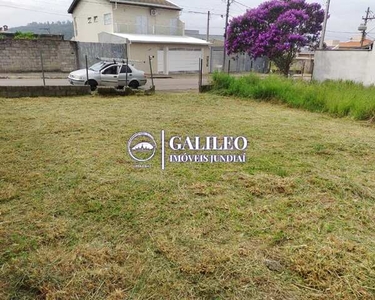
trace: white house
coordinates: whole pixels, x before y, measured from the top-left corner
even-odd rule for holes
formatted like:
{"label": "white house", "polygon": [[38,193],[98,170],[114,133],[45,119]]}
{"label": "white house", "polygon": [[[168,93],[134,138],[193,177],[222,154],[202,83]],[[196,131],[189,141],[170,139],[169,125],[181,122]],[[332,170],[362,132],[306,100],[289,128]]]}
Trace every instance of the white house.
{"label": "white house", "polygon": [[93,1],[81,0],[74,0],[68,11],[73,17],[75,35],[74,40],[80,42],[123,43],[127,48],[130,59],[135,62],[136,67],[145,71],[149,72],[148,59],[149,55],[153,57],[153,68],[155,73],[166,74],[173,72],[194,72],[199,70],[199,58],[204,59],[203,71],[208,73],[210,58],[209,43],[200,39],[184,36],[185,25],[180,19],[181,8],[167,0],[97,0]]}

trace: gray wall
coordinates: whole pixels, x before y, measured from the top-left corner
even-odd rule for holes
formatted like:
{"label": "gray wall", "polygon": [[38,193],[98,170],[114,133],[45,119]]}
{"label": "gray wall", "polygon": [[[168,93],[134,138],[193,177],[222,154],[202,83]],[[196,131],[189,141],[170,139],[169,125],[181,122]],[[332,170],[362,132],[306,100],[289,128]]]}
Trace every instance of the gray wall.
{"label": "gray wall", "polygon": [[125,54],[126,50],[124,45],[118,44],[87,43],[58,40],[19,40],[5,39],[0,41],[0,73],[42,72],[40,53],[43,53],[44,68],[46,72],[70,72],[79,68],[85,68],[85,55],[87,55],[89,66],[99,61],[95,57],[120,58],[126,58]]}
{"label": "gray wall", "polygon": [[[251,71],[261,73],[268,73],[269,61],[267,58],[262,58],[252,59],[249,55],[245,54],[239,54],[237,55],[232,55],[226,58],[226,62],[225,71],[228,71],[229,63],[230,60],[230,72],[249,72]],[[211,57],[210,72],[216,71],[223,63],[223,59],[224,51],[223,47],[211,47]]]}
{"label": "gray wall", "polygon": [[43,52],[45,71],[50,71],[69,72],[77,66],[75,43],[69,41],[55,40],[18,40],[4,39],[0,41],[0,72],[37,72],[41,71],[41,66],[40,53]]}
{"label": "gray wall", "polygon": [[85,68],[85,55],[89,56],[88,57],[88,62],[89,66],[97,62],[98,62],[97,57],[114,58],[126,58],[126,49],[124,44],[115,44],[99,43],[77,42],[78,58],[78,68]]}
{"label": "gray wall", "polygon": [[91,92],[90,87],[86,85],[87,86],[0,86],[0,97],[9,98],[34,97],[40,97],[44,96],[49,97],[56,97],[74,96],[89,95]]}
{"label": "gray wall", "polygon": [[349,80],[362,83],[366,85],[375,84],[375,51],[341,51],[316,51],[315,56],[315,61],[313,77],[315,80],[322,81],[330,79],[331,80]]}

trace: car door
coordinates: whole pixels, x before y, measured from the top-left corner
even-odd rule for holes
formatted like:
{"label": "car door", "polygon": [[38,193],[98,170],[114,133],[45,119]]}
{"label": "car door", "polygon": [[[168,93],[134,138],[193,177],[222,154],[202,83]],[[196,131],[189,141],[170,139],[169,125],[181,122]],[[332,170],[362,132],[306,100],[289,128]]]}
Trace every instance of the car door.
{"label": "car door", "polygon": [[109,86],[118,86],[118,71],[119,67],[116,63],[116,65],[112,65],[106,68],[101,71],[101,81],[100,85]]}
{"label": "car door", "polygon": [[[131,68],[130,67],[126,65],[122,65],[119,76],[119,86],[127,86],[130,81],[131,81],[133,77],[133,73]],[[127,80],[128,80],[126,84],[126,74],[127,76]]]}

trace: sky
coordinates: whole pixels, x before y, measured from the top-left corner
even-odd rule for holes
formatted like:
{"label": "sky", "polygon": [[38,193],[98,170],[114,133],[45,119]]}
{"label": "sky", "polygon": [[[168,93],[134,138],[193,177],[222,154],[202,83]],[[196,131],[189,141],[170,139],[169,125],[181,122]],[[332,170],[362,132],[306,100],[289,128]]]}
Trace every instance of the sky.
{"label": "sky", "polygon": [[[0,0],[0,26],[5,25],[12,27],[25,25],[34,21],[38,22],[71,20],[71,16],[66,12],[72,0]],[[331,0],[330,15],[327,28],[326,39],[338,39],[344,41],[359,35],[358,29],[367,8],[372,4],[375,13],[375,2],[370,0]],[[173,0],[171,1],[183,8],[181,15],[181,19],[186,25],[186,29],[198,30],[202,33],[206,33],[207,21],[207,11],[211,11],[212,14],[210,30],[211,34],[223,34],[224,30],[225,19],[220,16],[225,14],[226,8],[225,0]],[[230,9],[230,18],[236,16],[243,14],[249,8],[256,7],[265,0],[239,0],[232,3]],[[375,39],[375,20],[369,22],[368,29],[368,37]],[[307,2],[319,2],[324,8],[327,0],[317,0],[313,1],[307,0]]]}

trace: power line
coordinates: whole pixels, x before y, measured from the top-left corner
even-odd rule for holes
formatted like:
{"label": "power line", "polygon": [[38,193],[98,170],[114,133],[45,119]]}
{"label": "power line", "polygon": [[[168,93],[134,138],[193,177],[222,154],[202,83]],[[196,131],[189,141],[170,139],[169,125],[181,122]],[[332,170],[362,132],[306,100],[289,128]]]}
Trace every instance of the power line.
{"label": "power line", "polygon": [[[207,12],[191,11],[182,11],[183,13],[187,13],[198,14],[207,15]],[[211,11],[210,15],[221,16],[219,17],[224,17],[224,14],[212,13]]]}
{"label": "power line", "polygon": [[214,8],[202,7],[203,6],[198,7],[188,6],[184,6],[183,9],[195,9],[193,10],[198,9],[200,9],[213,11],[217,11],[218,10]]}
{"label": "power line", "polygon": [[69,16],[68,14],[64,14],[51,12],[35,9],[29,8],[25,8],[17,6],[8,5],[4,4],[0,4],[1,7],[5,7],[17,9],[30,11],[39,12],[43,13],[48,14],[58,15],[67,17]]}
{"label": "power line", "polygon": [[249,9],[252,7],[246,5],[242,3],[237,1],[238,0],[234,0],[233,2],[238,4]]}
{"label": "power line", "polygon": [[235,13],[237,15],[241,15],[239,14],[243,15],[244,14],[246,9],[245,9],[237,4],[237,3],[234,2],[235,5],[236,3],[236,7],[232,7],[231,11]]}
{"label": "power line", "polygon": [[334,33],[340,33],[351,34],[355,34],[359,32],[353,32],[339,31],[333,31],[327,30],[327,32]]}

